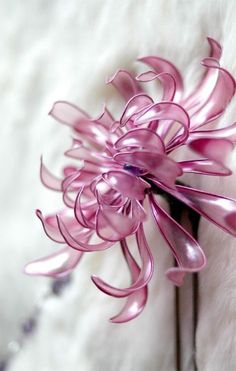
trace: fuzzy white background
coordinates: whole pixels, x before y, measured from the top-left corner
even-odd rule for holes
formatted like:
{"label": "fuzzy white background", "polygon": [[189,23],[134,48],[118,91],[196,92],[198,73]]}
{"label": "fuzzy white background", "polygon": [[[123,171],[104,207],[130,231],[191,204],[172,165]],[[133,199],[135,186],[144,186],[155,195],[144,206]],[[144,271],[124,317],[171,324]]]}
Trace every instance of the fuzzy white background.
{"label": "fuzzy white background", "polygon": [[[40,224],[34,214],[35,208],[39,207],[45,212],[57,210],[60,201],[53,193],[44,189],[39,180],[39,157],[43,153],[46,164],[53,170],[58,171],[62,152],[70,142],[68,129],[55,123],[47,114],[53,102],[58,99],[73,101],[95,116],[101,111],[102,103],[107,100],[111,109],[115,110],[116,98],[111,88],[105,87],[104,81],[120,67],[135,69],[141,68],[133,62],[139,55],[158,54],[175,62],[184,75],[186,86],[191,89],[203,71],[199,64],[201,58],[206,55],[207,47],[205,37],[209,35],[224,45],[222,64],[236,76],[236,1],[227,0],[216,1],[192,0],[53,0],[0,0],[0,110],[1,114],[0,139],[0,359],[6,354],[7,344],[18,336],[20,324],[49,286],[49,279],[25,277],[22,273],[23,266],[28,261],[53,251],[58,248],[45,237]],[[11,364],[9,371],[175,371],[174,336],[173,288],[164,275],[164,271],[171,263],[168,251],[158,236],[154,235],[150,230],[150,240],[155,255],[157,268],[152,281],[150,297],[147,307],[141,316],[133,322],[120,326],[110,324],[107,319],[118,311],[121,303],[106,297],[94,288],[89,277],[94,272],[114,283],[122,284],[124,274],[120,265],[120,256],[114,251],[84,259],[75,272],[73,281],[61,298],[52,298],[45,303],[36,333],[27,342]],[[236,371],[236,240],[203,221],[200,227],[200,241],[208,258],[208,266],[200,275],[200,312],[197,333],[197,362],[200,371]],[[236,198],[236,176],[224,180],[214,180],[201,179],[201,187]],[[236,98],[218,125],[228,124],[236,120]],[[236,153],[232,157],[232,165],[235,169]],[[195,185],[200,185],[200,178],[192,180]]]}

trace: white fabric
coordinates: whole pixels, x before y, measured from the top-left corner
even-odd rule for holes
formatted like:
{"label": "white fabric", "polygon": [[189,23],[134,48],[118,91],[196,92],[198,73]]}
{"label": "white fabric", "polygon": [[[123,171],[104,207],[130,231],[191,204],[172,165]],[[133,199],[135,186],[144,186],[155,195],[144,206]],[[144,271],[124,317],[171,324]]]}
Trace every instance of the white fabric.
{"label": "white fabric", "polygon": [[[56,99],[64,99],[74,102],[95,116],[100,112],[104,100],[115,113],[119,104],[111,87],[105,87],[104,81],[120,67],[142,70],[134,61],[140,55],[157,54],[174,61],[183,73],[187,87],[191,88],[203,71],[199,65],[200,58],[206,55],[207,45],[205,37],[209,35],[222,43],[224,47],[222,63],[236,76],[236,4],[234,0],[222,1],[128,0],[124,1],[104,0],[60,0],[56,1],[36,0],[1,0],[0,24],[1,29],[0,62],[1,107],[0,160],[1,179],[0,186],[0,218],[1,222],[0,247],[0,358],[4,356],[8,342],[18,336],[20,322],[28,315],[49,284],[47,279],[25,277],[22,273],[23,265],[28,261],[52,251],[58,247],[45,237],[40,224],[34,214],[34,209],[38,207],[45,212],[57,210],[61,202],[57,195],[44,189],[39,180],[39,159],[42,152],[49,168],[58,172],[62,152],[70,144],[70,134],[68,129],[59,125],[46,115]],[[150,238],[156,261],[156,270],[152,281],[149,302],[143,314],[133,322],[120,326],[110,324],[107,319],[118,311],[120,302],[105,296],[95,289],[90,280],[90,275],[95,272],[113,283],[124,284],[126,276],[120,263],[120,256],[114,249],[109,252],[86,257],[75,272],[73,282],[64,293],[63,298],[50,299],[45,303],[35,335],[27,341],[12,363],[9,371],[155,371],[171,371],[175,369],[174,348],[173,287],[165,278],[164,271],[172,263],[167,249],[150,227]],[[199,371],[232,371],[236,369],[236,240],[202,220],[200,228],[200,241],[208,258],[207,268],[200,275],[200,313],[197,334],[197,356]],[[236,198],[235,176],[223,180],[202,178],[192,179],[192,184]],[[236,115],[236,98],[219,124],[234,122]],[[234,151],[231,162],[234,169],[236,156]]]}

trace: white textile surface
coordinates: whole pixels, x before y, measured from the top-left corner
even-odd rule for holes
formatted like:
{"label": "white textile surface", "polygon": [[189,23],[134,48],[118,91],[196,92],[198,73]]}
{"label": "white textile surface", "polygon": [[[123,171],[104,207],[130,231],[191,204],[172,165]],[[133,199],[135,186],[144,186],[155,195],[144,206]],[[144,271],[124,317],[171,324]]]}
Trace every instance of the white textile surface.
{"label": "white textile surface", "polygon": [[[101,112],[104,100],[114,113],[119,105],[111,87],[105,87],[104,81],[120,67],[141,71],[135,59],[142,55],[157,54],[174,61],[184,75],[186,86],[191,89],[203,71],[199,64],[207,49],[206,35],[218,40],[224,47],[222,64],[236,76],[236,1],[172,0],[53,0],[0,0],[0,85],[1,89],[0,166],[1,173],[0,192],[0,359],[6,352],[7,344],[18,336],[20,323],[30,312],[49,285],[48,279],[26,277],[22,272],[25,262],[56,250],[57,246],[46,238],[34,213],[37,207],[48,213],[59,209],[62,201],[54,193],[44,189],[39,180],[39,160],[42,153],[49,168],[58,172],[63,151],[70,143],[70,130],[59,125],[46,115],[54,101],[60,99],[72,101],[95,116]],[[73,281],[63,294],[63,298],[52,298],[45,302],[36,332],[24,345],[11,364],[9,371],[175,371],[174,342],[174,303],[173,288],[163,274],[172,262],[166,247],[150,226],[149,238],[156,260],[155,274],[152,280],[149,301],[142,315],[130,323],[119,326],[108,323],[108,318],[119,311],[121,301],[105,296],[94,287],[90,279],[90,274],[95,273],[115,284],[122,286],[127,278],[120,263],[120,255],[115,251],[90,256],[82,261],[75,271]],[[208,266],[200,275],[200,311],[197,332],[197,360],[200,371],[236,371],[236,240],[205,221],[200,222],[200,240],[208,259]],[[193,179],[191,183],[227,196],[236,197],[235,174],[231,178],[210,180],[205,177]],[[228,124],[236,120],[236,99],[234,98],[219,125]],[[231,163],[236,170],[234,151]]]}

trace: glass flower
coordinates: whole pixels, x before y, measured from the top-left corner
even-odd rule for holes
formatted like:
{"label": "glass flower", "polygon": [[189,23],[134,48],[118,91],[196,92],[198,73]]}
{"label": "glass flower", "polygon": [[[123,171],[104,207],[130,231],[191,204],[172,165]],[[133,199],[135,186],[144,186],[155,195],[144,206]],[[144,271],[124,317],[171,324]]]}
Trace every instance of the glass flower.
{"label": "glass flower", "polygon": [[[150,70],[134,78],[127,70],[120,70],[107,82],[115,86],[125,101],[123,112],[119,120],[115,120],[106,107],[100,117],[92,119],[76,106],[64,101],[57,101],[49,114],[60,122],[71,127],[74,139],[71,148],[65,153],[66,157],[80,160],[78,167],[74,166],[65,166],[61,180],[55,176],[41,163],[41,180],[46,187],[61,192],[65,206],[64,210],[46,217],[37,209],[37,215],[40,219],[47,235],[63,247],[50,256],[28,263],[25,269],[27,274],[57,277],[65,275],[72,271],[85,253],[107,249],[119,242],[123,255],[131,274],[131,285],[126,288],[116,288],[93,275],[92,280],[98,288],[107,294],[119,298],[126,298],[125,304],[120,313],[110,320],[117,323],[129,321],[138,315],[144,308],[148,293],[147,286],[153,274],[153,256],[145,236],[145,222],[147,218],[147,208],[151,208],[151,213],[160,232],[173,254],[177,265],[167,271],[167,277],[176,285],[181,285],[185,274],[199,271],[206,265],[206,258],[197,241],[158,203],[157,194],[170,195],[232,235],[236,237],[236,201],[232,199],[193,188],[181,183],[181,177],[187,173],[212,176],[228,176],[232,174],[225,162],[236,141],[236,123],[220,129],[214,129],[210,124],[221,116],[235,92],[235,81],[229,72],[220,66],[221,47],[215,40],[208,38],[210,49],[210,56],[202,60],[205,71],[199,83],[190,95],[184,96],[183,81],[180,73],[176,67],[167,60],[154,56],[143,57],[140,61],[149,66]],[[149,82],[157,80],[162,84],[163,92],[161,100],[156,103],[142,88]],[[175,150],[182,146],[188,147],[193,156],[183,161],[175,160]],[[135,235],[137,249],[141,263],[137,263],[127,243],[127,237]]]}

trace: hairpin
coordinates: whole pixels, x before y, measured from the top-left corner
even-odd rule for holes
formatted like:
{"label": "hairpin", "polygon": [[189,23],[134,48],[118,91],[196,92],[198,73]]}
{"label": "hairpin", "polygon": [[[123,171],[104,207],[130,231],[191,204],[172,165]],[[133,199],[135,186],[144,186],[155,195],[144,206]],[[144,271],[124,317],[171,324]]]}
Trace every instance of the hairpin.
{"label": "hairpin", "polygon": [[[120,70],[107,82],[116,88],[124,100],[123,112],[117,121],[106,107],[98,118],[93,119],[75,105],[64,101],[57,101],[49,114],[58,121],[69,126],[73,133],[72,146],[65,153],[65,157],[80,160],[77,167],[69,164],[63,168],[63,174],[61,178],[54,176],[41,161],[41,180],[46,187],[61,192],[65,206],[63,210],[45,217],[39,209],[36,212],[48,237],[62,246],[57,252],[27,264],[24,272],[33,275],[50,276],[56,278],[65,276],[72,271],[87,252],[97,252],[112,248],[118,243],[131,274],[131,285],[125,288],[115,287],[96,276],[92,276],[92,281],[104,293],[117,298],[127,298],[120,313],[111,318],[112,322],[119,323],[128,321],[139,315],[145,306],[148,295],[148,284],[152,277],[154,264],[152,253],[153,246],[149,246],[145,234],[145,223],[149,217],[153,218],[160,233],[173,254],[177,264],[166,272],[168,279],[178,286],[182,284],[185,274],[199,272],[206,264],[206,257],[197,240],[174,218],[159,204],[157,195],[165,196],[169,203],[177,202],[212,222],[229,234],[236,236],[236,200],[200,190],[182,183],[183,174],[191,173],[207,176],[229,176],[233,174],[226,164],[227,157],[233,149],[236,141],[236,122],[218,130],[213,127],[214,121],[221,116],[235,93],[235,80],[229,72],[220,66],[221,48],[217,41],[209,37],[210,55],[202,61],[204,73],[199,83],[190,95],[184,95],[183,80],[179,71],[171,62],[156,56],[147,56],[138,60],[148,66],[149,70],[135,77],[126,70]],[[143,88],[151,81],[157,81],[161,83],[163,91],[162,98],[156,102]],[[126,239],[130,236],[134,238],[141,263],[137,262],[130,249]],[[181,161],[175,160],[175,151],[181,147],[189,148],[188,157]]]}

